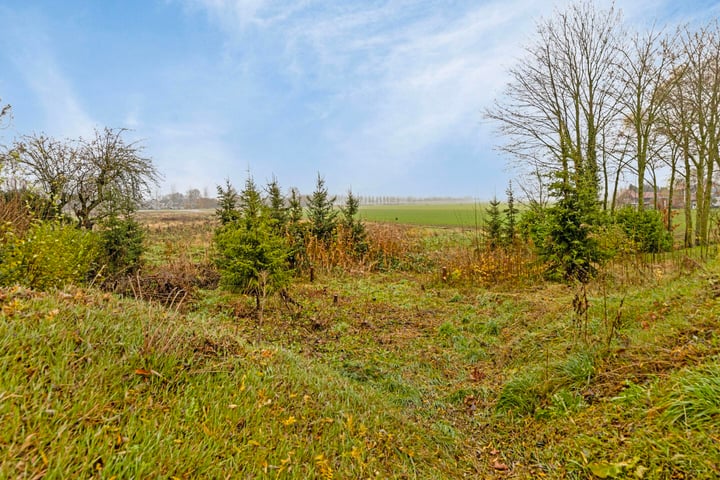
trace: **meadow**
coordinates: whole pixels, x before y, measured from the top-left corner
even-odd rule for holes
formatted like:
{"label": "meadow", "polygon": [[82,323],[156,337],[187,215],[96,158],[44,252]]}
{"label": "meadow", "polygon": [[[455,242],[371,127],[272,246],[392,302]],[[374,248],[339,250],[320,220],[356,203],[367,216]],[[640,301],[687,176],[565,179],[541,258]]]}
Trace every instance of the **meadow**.
{"label": "meadow", "polygon": [[214,224],[210,214],[151,213],[142,217],[150,232],[145,268],[123,294],[71,286],[47,294],[20,287],[0,288],[0,478],[396,478],[439,479],[476,478],[716,478],[720,473],[720,265],[715,257],[702,262],[685,252],[613,264],[588,286],[588,315],[579,318],[573,311],[574,287],[542,280],[530,274],[518,275],[510,282],[482,281],[490,277],[467,277],[464,265],[473,232],[386,224],[369,225],[371,235],[404,252],[400,261],[381,269],[360,264],[322,269],[295,279],[289,291],[292,301],[270,297],[263,321],[256,319],[251,298],[217,289],[211,278],[198,283],[213,254],[209,242]]}
{"label": "meadow", "polygon": [[447,226],[471,228],[481,227],[483,212],[487,207],[487,203],[427,203],[422,204],[376,205],[363,205],[360,210],[360,216],[364,221],[435,226]]}

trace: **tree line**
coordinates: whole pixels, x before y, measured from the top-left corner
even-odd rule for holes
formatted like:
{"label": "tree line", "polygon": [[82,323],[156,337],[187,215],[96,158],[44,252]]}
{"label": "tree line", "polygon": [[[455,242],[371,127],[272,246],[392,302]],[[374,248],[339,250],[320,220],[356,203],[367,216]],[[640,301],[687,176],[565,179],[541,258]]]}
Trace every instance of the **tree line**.
{"label": "tree line", "polygon": [[667,29],[652,27],[644,31],[634,31],[623,23],[621,14],[613,7],[603,9],[588,1],[573,4],[538,22],[534,38],[525,48],[523,60],[509,71],[510,79],[502,95],[485,114],[496,123],[503,142],[498,148],[510,155],[525,177],[525,190],[537,203],[544,204],[550,199],[571,205],[587,221],[598,209],[611,213],[615,211],[619,183],[628,176],[637,187],[637,210],[648,208],[644,195],[646,183],[652,186],[654,207],[658,207],[658,192],[667,171],[669,188],[666,208],[671,209],[673,195],[682,195],[685,200],[685,246],[708,245],[713,173],[719,165],[720,116],[720,27],[716,18],[701,25],[689,24]]}

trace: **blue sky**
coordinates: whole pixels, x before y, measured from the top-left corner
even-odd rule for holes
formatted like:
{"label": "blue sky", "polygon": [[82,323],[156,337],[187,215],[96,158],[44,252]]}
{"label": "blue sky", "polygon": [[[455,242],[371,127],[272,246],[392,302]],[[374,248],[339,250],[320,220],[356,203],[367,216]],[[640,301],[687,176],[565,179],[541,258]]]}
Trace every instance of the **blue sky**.
{"label": "blue sky", "polygon": [[[210,194],[226,178],[240,186],[249,170],[260,184],[275,174],[283,187],[297,186],[304,193],[312,191],[317,173],[323,174],[332,192],[341,193],[350,188],[359,195],[445,196],[502,197],[512,174],[505,159],[492,148],[498,141],[482,114],[507,82],[506,70],[520,58],[522,47],[531,40],[536,20],[563,4],[530,0],[387,0],[383,1],[265,0],[72,0],[56,1],[0,0],[0,98],[14,107],[11,126],[0,131],[0,143],[8,143],[17,135],[42,132],[57,137],[88,136],[96,126],[132,128],[128,139],[140,139],[164,178],[161,192],[208,188]],[[719,15],[718,1],[617,0],[629,25],[678,23]]]}

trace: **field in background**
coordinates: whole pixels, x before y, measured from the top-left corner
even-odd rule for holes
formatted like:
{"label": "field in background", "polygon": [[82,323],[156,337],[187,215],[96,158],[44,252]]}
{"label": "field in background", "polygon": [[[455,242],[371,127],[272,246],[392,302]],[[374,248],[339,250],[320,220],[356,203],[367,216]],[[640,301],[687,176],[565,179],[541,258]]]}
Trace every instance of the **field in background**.
{"label": "field in background", "polygon": [[444,203],[442,204],[419,204],[397,205],[366,205],[360,207],[360,215],[363,220],[373,222],[382,222],[404,224],[439,226],[451,226],[473,228],[481,226],[487,203]]}

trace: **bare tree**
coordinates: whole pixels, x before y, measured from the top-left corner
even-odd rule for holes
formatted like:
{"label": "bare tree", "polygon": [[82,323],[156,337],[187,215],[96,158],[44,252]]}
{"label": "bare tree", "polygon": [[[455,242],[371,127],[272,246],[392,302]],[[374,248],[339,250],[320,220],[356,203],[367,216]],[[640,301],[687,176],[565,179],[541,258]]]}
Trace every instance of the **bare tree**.
{"label": "bare tree", "polygon": [[624,94],[619,96],[624,123],[629,126],[630,138],[634,148],[634,157],[637,176],[638,200],[638,210],[644,209],[644,196],[645,176],[652,139],[656,137],[655,131],[659,123],[658,118],[661,107],[668,93],[667,89],[660,88],[665,81],[671,59],[668,40],[664,39],[662,32],[652,29],[644,34],[636,33],[625,48],[621,50],[621,60],[618,65],[624,86]]}
{"label": "bare tree", "polygon": [[73,179],[77,165],[77,147],[72,141],[60,141],[44,135],[26,135],[14,143],[10,156],[11,174],[16,181],[20,181],[23,187],[31,187],[46,195],[52,206],[55,215],[60,214],[65,206],[70,202],[71,196]]}
{"label": "bare tree", "polygon": [[99,220],[114,214],[130,212],[137,208],[144,195],[151,193],[151,187],[157,184],[159,175],[150,159],[141,155],[142,148],[137,142],[127,143],[122,137],[126,130],[106,128],[101,131],[96,130],[93,138],[86,140],[58,140],[42,135],[25,136],[16,142],[6,157],[11,165],[11,174],[18,180],[37,189],[51,201],[57,214],[67,208],[74,213],[81,227],[90,229]]}
{"label": "bare tree", "polygon": [[534,165],[529,171],[559,174],[564,182],[578,183],[583,182],[597,198],[599,175],[598,151],[602,148],[602,133],[617,119],[617,90],[620,86],[615,69],[619,59],[619,44],[621,40],[620,17],[613,8],[606,10],[597,10],[591,1],[571,5],[566,11],[557,12],[553,17],[538,24],[535,43],[526,48],[526,59],[510,71],[511,80],[506,87],[503,99],[486,112],[487,117],[498,122],[500,133],[508,140],[500,148],[524,164],[529,163]]}
{"label": "bare tree", "polygon": [[150,159],[142,156],[142,146],[137,142],[128,143],[122,138],[127,129],[113,129],[105,127],[102,131],[96,130],[93,139],[81,141],[79,153],[79,163],[70,204],[81,227],[91,228],[96,221],[114,214],[130,212],[137,208],[145,195],[149,194],[160,178]]}
{"label": "bare tree", "polygon": [[[686,176],[686,220],[690,219],[691,188],[695,194],[695,244],[707,245],[709,238],[709,215],[711,204],[713,185],[713,177],[715,166],[720,165],[719,143],[720,139],[720,30],[717,20],[694,31],[687,26],[681,28],[678,40],[678,49],[675,57],[671,88],[664,112],[665,116],[665,132],[681,149],[685,164]],[[686,230],[686,245],[692,243],[692,228]]]}

